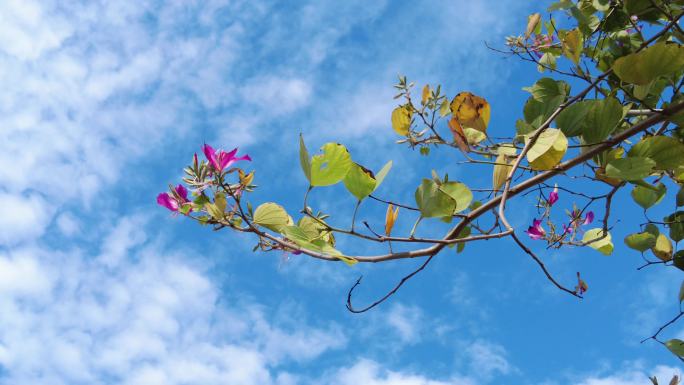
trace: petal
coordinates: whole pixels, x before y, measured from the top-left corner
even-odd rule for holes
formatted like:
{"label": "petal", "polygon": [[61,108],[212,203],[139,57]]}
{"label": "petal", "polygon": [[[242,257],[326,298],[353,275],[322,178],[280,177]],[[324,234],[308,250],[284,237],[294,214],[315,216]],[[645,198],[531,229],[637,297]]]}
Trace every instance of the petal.
{"label": "petal", "polygon": [[182,198],[184,202],[187,202],[188,201],[187,194],[188,192],[186,188],[181,184],[179,184],[175,189],[176,193]]}
{"label": "petal", "polygon": [[208,144],[204,144],[202,148],[205,155],[205,156],[209,162],[214,168],[218,169],[218,163],[216,157],[216,153],[214,149],[209,145]]}
{"label": "petal", "polygon": [[160,193],[157,197],[157,203],[162,206],[163,206],[172,211],[178,211],[178,205],[176,201],[167,193]]}
{"label": "petal", "polygon": [[594,218],[594,214],[593,211],[588,211],[585,217],[584,224],[587,225],[593,222]]}

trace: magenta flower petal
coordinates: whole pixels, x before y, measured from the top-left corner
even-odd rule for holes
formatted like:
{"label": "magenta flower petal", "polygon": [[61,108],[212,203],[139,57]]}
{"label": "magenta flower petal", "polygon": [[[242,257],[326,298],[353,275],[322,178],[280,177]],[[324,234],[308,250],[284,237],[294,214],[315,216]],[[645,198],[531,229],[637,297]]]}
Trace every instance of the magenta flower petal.
{"label": "magenta flower petal", "polygon": [[586,225],[587,225],[593,222],[594,218],[594,214],[593,211],[588,211],[586,215],[583,224]]}
{"label": "magenta flower petal", "polygon": [[528,228],[525,232],[526,233],[527,233],[529,237],[535,240],[543,239],[542,238],[546,235],[545,231],[541,225],[541,220],[534,219],[533,221],[533,225]]}
{"label": "magenta flower petal", "polygon": [[182,185],[180,184],[175,188],[175,192],[182,198],[183,202],[187,202],[188,201],[188,197],[187,196],[188,192],[186,188]]}
{"label": "magenta flower petal", "polygon": [[559,198],[557,185],[554,189],[551,193],[550,193],[547,201],[549,206],[551,206],[557,202]]}
{"label": "magenta flower petal", "polygon": [[219,168],[219,163],[218,163],[215,150],[209,145],[205,143],[202,149],[208,161],[214,168],[218,170]]}
{"label": "magenta flower petal", "polygon": [[178,211],[178,204],[175,199],[174,199],[167,193],[160,193],[157,198],[157,203],[162,206],[163,206],[170,210],[175,212]]}

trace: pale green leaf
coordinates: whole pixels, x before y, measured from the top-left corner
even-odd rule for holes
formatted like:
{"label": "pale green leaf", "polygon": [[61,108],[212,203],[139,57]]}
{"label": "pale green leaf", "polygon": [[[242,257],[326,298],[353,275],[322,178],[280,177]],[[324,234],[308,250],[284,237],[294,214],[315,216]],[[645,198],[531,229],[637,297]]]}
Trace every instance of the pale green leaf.
{"label": "pale green leaf", "polygon": [[681,69],[684,65],[684,47],[678,44],[661,41],[637,53],[631,54],[618,58],[614,63],[612,68],[614,72],[619,78],[625,82],[641,85],[647,85],[656,79],[661,76],[667,75]]}
{"label": "pale green leaf", "polygon": [[584,235],[582,241],[592,248],[600,252],[605,255],[611,255],[614,248],[612,241],[611,236],[609,232],[604,234],[603,228],[592,228],[594,229],[587,230]]}
{"label": "pale green leaf", "polygon": [[473,199],[473,195],[470,189],[463,183],[450,181],[442,184],[439,188],[441,191],[445,193],[453,199],[457,203],[454,209],[454,213],[460,212],[468,208]]}
{"label": "pale green leaf", "polygon": [[415,199],[422,216],[426,218],[451,216],[456,208],[456,201],[447,194],[439,189],[440,186],[433,180],[429,179],[423,179],[422,183],[417,189],[415,193]]}
{"label": "pale green leaf", "polygon": [[343,180],[353,165],[351,158],[347,150],[343,145],[336,143],[327,143],[321,149],[323,154],[314,155],[311,161],[311,186],[326,186],[335,184]]}
{"label": "pale green leaf", "polygon": [[[542,132],[535,143],[529,150],[526,155],[529,163],[532,168],[538,170],[547,170],[556,166],[561,160],[567,151],[568,143],[567,139],[563,133],[559,130],[549,128]],[[529,143],[529,137],[525,137],[525,142]]]}
{"label": "pale green leaf", "polygon": [[283,207],[273,202],[268,202],[262,204],[255,209],[253,217],[253,222],[258,225],[262,226],[273,231],[280,232],[283,228],[292,224],[292,220]]}
{"label": "pale green leaf", "polygon": [[643,139],[634,145],[628,153],[628,157],[646,157],[650,158],[656,162],[655,168],[659,170],[673,170],[680,166],[684,165],[684,143],[680,142],[672,137],[662,136],[651,136]]}
{"label": "pale green leaf", "polygon": [[646,187],[641,185],[638,185],[632,190],[631,195],[634,201],[645,210],[648,209],[658,203],[662,200],[666,192],[666,187],[663,183],[659,183],[658,185],[653,188]]}
{"label": "pale green leaf", "polygon": [[608,161],[605,170],[605,175],[609,177],[629,181],[635,181],[643,179],[650,175],[655,165],[654,161],[648,158],[636,157],[631,157],[627,158],[621,158]]}
{"label": "pale green leaf", "polygon": [[636,233],[628,235],[624,240],[626,245],[631,248],[639,251],[644,252],[650,249],[655,246],[656,240],[656,236],[650,233],[646,232]]}

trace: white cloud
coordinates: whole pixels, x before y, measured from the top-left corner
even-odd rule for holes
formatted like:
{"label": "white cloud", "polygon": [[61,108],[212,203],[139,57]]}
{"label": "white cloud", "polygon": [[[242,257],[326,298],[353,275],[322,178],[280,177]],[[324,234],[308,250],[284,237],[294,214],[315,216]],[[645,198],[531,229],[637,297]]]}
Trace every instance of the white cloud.
{"label": "white cloud", "polygon": [[435,380],[417,374],[402,372],[391,371],[383,368],[376,362],[368,360],[360,360],[351,367],[346,369],[342,369],[334,375],[334,379],[330,382],[335,385],[355,385],[359,384],[370,385],[473,385],[475,384],[471,379],[457,377],[452,379],[444,380]]}
{"label": "white cloud", "polygon": [[396,332],[402,344],[409,344],[418,342],[423,331],[422,326],[426,323],[421,309],[415,306],[406,306],[399,303],[394,303],[391,308],[386,317],[387,324]]}
{"label": "white cloud", "polygon": [[53,209],[47,204],[43,198],[36,194],[32,194],[25,196],[4,193],[0,192],[0,228],[0,245],[13,245],[25,240],[41,236],[44,232],[50,220]]}
{"label": "white cloud", "polygon": [[652,369],[646,369],[638,365],[630,365],[615,373],[589,376],[573,383],[577,385],[638,385],[651,384],[649,378],[654,376],[658,379],[658,383],[662,385],[667,385],[675,374],[681,378],[682,373],[680,369],[663,365],[659,365]]}
{"label": "white cloud", "polygon": [[327,351],[345,346],[346,338],[334,323],[322,328],[308,325],[301,316],[292,324],[278,323],[257,303],[241,303],[236,297],[219,299],[221,292],[207,277],[202,268],[191,263],[194,259],[191,252],[175,254],[158,250],[158,242],[146,243],[144,238],[135,238],[134,233],[146,227],[141,219],[123,217],[105,239],[99,258],[87,258],[79,248],[59,251],[37,247],[22,247],[0,254],[0,354],[0,364],[3,368],[2,383],[8,385],[34,383],[64,384],[108,382],[126,384],[286,384],[294,378],[281,368],[287,362],[309,362]]}
{"label": "white cloud", "polygon": [[506,352],[503,346],[489,342],[479,340],[471,344],[466,350],[470,360],[470,372],[479,379],[489,380],[498,376],[510,374],[517,370],[507,361]]}

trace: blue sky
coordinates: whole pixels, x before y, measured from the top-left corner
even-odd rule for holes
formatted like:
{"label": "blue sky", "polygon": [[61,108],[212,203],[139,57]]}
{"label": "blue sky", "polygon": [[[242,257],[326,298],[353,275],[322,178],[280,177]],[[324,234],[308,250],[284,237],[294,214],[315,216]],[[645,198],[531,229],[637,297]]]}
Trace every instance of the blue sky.
{"label": "blue sky", "polygon": [[[507,240],[468,245],[464,254],[446,251],[387,303],[364,315],[352,315],[343,307],[347,289],[361,273],[365,276],[356,301],[371,301],[418,264],[417,260],[349,268],[342,264],[250,252],[255,239],[226,232],[212,232],[156,206],[156,194],[181,177],[181,169],[204,142],[249,153],[260,189],[252,195],[252,202],[278,201],[296,213],[307,185],[298,165],[297,136],[302,131],[311,150],[331,140],[346,143],[356,160],[376,170],[390,158],[395,167],[378,194],[409,203],[416,185],[432,169],[486,188],[491,182],[489,171],[458,166],[456,153],[435,150],[429,159],[393,143],[397,138],[388,125],[396,74],[405,74],[419,84],[440,82],[450,96],[464,89],[486,97],[492,103],[492,132],[510,134],[527,95],[520,89],[535,82],[536,69],[486,50],[483,41],[501,45],[504,36],[521,32],[528,16],[545,5],[514,0],[432,1],[137,1],[91,2],[11,0],[0,2],[0,210],[0,384],[335,384],[407,385],[544,384],[645,384],[653,373],[664,379],[679,371],[671,354],[654,344],[638,342],[676,311],[677,275],[656,269],[635,272],[642,258],[621,245],[631,217],[624,208],[634,208],[625,190],[617,199],[616,252],[608,258],[590,250],[539,251],[559,278],[569,283],[580,270],[590,286],[586,300],[578,301],[554,289],[531,261]],[[348,223],[354,201],[339,186],[313,192],[313,206],[335,214],[340,223]],[[535,214],[530,200],[512,201],[513,225],[526,226]],[[385,207],[368,205],[362,218],[381,225]],[[367,246],[341,240],[340,248],[351,253]],[[398,230],[410,227],[410,215],[403,211]],[[422,229],[438,232],[441,225],[429,222]],[[669,334],[682,338],[684,330],[678,325]],[[562,194],[560,204],[570,207],[572,199]]]}

